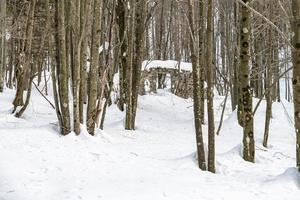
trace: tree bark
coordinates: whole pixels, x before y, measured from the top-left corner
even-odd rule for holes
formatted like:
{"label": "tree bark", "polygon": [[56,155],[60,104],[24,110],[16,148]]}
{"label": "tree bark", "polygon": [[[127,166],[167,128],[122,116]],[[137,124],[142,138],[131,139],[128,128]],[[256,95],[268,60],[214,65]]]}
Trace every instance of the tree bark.
{"label": "tree bark", "polygon": [[92,31],[91,57],[91,64],[89,74],[89,90],[88,97],[87,118],[87,128],[88,132],[92,135],[94,135],[95,131],[95,127],[97,110],[96,101],[97,103],[97,90],[98,92],[97,84],[99,65],[99,50],[101,34],[101,6],[102,0],[94,0],[93,22]]}
{"label": "tree bark", "polygon": [[[250,66],[249,62],[250,60],[250,46],[251,24],[251,14],[249,9],[245,5],[241,5],[240,8],[240,61],[239,70],[240,74],[239,74],[241,98],[242,109],[243,133],[243,158],[247,161],[254,162],[255,158],[255,150],[254,139],[253,124],[252,101],[252,95],[250,85],[250,76],[249,78]],[[249,4],[252,0],[243,0],[244,4]]]}
{"label": "tree bark", "polygon": [[293,68],[293,83],[294,103],[294,117],[295,121],[296,141],[296,164],[300,172],[300,25],[299,27],[300,21],[300,0],[293,0],[292,3],[292,10],[293,16],[291,24],[292,24],[292,29],[294,33],[293,44],[292,54]]}
{"label": "tree bark", "polygon": [[[268,55],[266,69],[266,80],[267,91],[265,95],[266,99],[266,107],[265,124],[264,137],[263,142],[263,146],[266,147],[267,147],[268,143],[269,131],[270,124],[272,113],[272,107],[273,95],[274,89],[271,89],[272,85],[273,75],[272,64],[273,56],[273,52],[274,52],[272,43],[273,35],[272,27],[269,26],[268,37],[268,52],[267,50]],[[273,5],[269,4],[270,8],[270,19],[272,19],[272,6]]]}
{"label": "tree bark", "polygon": [[60,105],[62,122],[61,127],[61,132],[64,136],[65,135],[69,134],[71,131],[70,122],[69,101],[68,86],[69,82],[68,77],[67,58],[66,49],[65,23],[65,1],[63,0],[56,0],[56,20],[57,26],[56,24],[57,29],[56,40],[57,67],[58,87],[59,101]]}
{"label": "tree bark", "polygon": [[208,0],[207,9],[207,63],[207,103],[208,125],[208,170],[211,172],[215,173],[215,134],[214,117],[213,96],[213,90],[214,86],[213,82],[213,67],[214,69],[213,62],[213,51],[214,53],[213,46],[213,27],[214,23],[213,6],[214,1],[212,0]]}
{"label": "tree bark", "polygon": [[4,84],[5,69],[6,63],[6,0],[1,0],[0,3],[0,92],[3,92]]}
{"label": "tree bark", "polygon": [[194,118],[194,122],[196,135],[197,151],[198,165],[200,169],[205,170],[206,170],[206,166],[205,155],[203,139],[202,129],[201,102],[201,92],[200,77],[201,77],[199,64],[196,52],[195,37],[196,39],[195,25],[194,8],[194,4],[195,4],[194,0],[190,0],[188,1],[189,7],[189,11],[188,16],[190,28],[191,29],[190,34],[191,57],[192,62],[193,74],[193,88]]}

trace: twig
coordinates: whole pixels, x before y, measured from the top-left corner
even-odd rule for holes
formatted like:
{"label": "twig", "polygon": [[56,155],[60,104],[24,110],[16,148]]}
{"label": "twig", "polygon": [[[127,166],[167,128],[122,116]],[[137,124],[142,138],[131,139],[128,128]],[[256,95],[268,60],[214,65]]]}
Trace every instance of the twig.
{"label": "twig", "polygon": [[290,41],[286,36],[280,29],[280,28],[273,23],[273,22],[263,15],[247,4],[245,3],[241,0],[235,0],[240,3],[244,6],[246,7],[255,14],[262,18],[265,21],[274,28],[275,28],[275,29],[282,37],[289,46],[293,49],[294,49],[294,47],[290,42]]}
{"label": "twig", "polygon": [[268,92],[276,85],[278,80],[280,80],[280,78],[281,78],[291,70],[294,68],[292,67],[289,68],[276,79],[276,81],[274,81],[270,87],[266,89],[264,93],[260,99],[259,100],[255,107],[255,108],[252,114],[255,115],[256,112],[259,106],[267,92]]}
{"label": "twig", "polygon": [[54,110],[55,108],[55,107],[50,101],[40,90],[37,86],[36,83],[32,82],[35,87],[37,90],[44,98],[51,106]]}

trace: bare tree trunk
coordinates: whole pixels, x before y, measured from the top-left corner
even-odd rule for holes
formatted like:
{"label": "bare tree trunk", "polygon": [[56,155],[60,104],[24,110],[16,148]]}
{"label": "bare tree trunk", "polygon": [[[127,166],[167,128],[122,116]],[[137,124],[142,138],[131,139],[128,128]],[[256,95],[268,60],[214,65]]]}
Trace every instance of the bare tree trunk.
{"label": "bare tree trunk", "polygon": [[125,129],[128,130],[132,130],[134,129],[132,119],[133,121],[133,98],[132,100],[133,92],[132,90],[133,86],[132,82],[133,76],[132,77],[133,59],[134,39],[133,31],[135,26],[134,17],[134,11],[135,9],[134,4],[134,0],[130,0],[130,4],[131,6],[128,10],[128,23],[129,25],[127,31],[128,29],[128,42],[127,59],[126,80],[127,84],[126,85],[127,94],[126,95],[126,110],[125,125]]}
{"label": "bare tree trunk", "polygon": [[65,1],[63,0],[56,0],[56,19],[57,25],[56,44],[57,64],[58,86],[58,92],[60,99],[59,98],[61,113],[62,122],[61,127],[61,133],[64,135],[71,133],[70,120],[69,103],[68,84],[69,83],[68,78],[67,57],[66,48],[65,25]]}
{"label": "bare tree trunk", "polygon": [[117,17],[116,18],[119,29],[118,35],[119,37],[119,41],[121,45],[120,47],[119,58],[119,89],[120,87],[119,96],[119,100],[118,105],[121,111],[124,111],[124,104],[126,100],[126,92],[125,94],[126,88],[126,73],[127,59],[126,61],[127,55],[126,56],[127,48],[127,37],[125,37],[126,31],[126,0],[118,0],[116,8],[116,13]]}
{"label": "bare tree trunk", "polygon": [[17,71],[17,89],[14,101],[13,102],[14,107],[14,111],[16,110],[18,106],[20,106],[24,105],[23,98],[23,94],[24,90],[28,84],[27,81],[26,76],[30,74],[30,65],[32,57],[31,52],[33,35],[34,19],[36,0],[31,0],[29,6],[29,11],[26,30],[25,39],[25,45],[22,51],[21,55],[19,55],[19,61]]}
{"label": "bare tree trunk", "polygon": [[196,52],[195,38],[196,38],[194,12],[194,0],[189,0],[189,11],[188,16],[190,28],[191,29],[190,36],[191,56],[193,71],[193,84],[194,114],[194,118],[196,137],[197,148],[198,164],[199,168],[203,170],[206,170],[206,166],[205,155],[203,139],[202,130],[201,101],[200,73],[199,64],[197,58]]}
{"label": "bare tree trunk", "polygon": [[[269,128],[272,114],[272,110],[273,92],[275,90],[271,89],[272,85],[273,73],[272,67],[273,53],[274,52],[273,49],[272,40],[273,34],[272,27],[269,26],[268,37],[268,52],[267,50],[268,55],[266,69],[266,81],[267,91],[265,95],[266,99],[266,107],[265,124],[264,137],[263,142],[263,146],[266,147],[267,147],[268,143],[269,132]],[[270,19],[272,19],[272,6],[273,5],[269,4],[270,8]]]}
{"label": "bare tree trunk", "polygon": [[[74,57],[73,82],[72,87],[73,85],[73,120],[74,132],[78,135],[80,132],[80,86],[81,72],[82,54],[81,56],[82,51],[81,49],[82,45],[83,37],[85,37],[85,33],[84,29],[86,22],[84,14],[84,13],[87,13],[81,11],[84,10],[84,6],[83,1],[77,0],[75,1],[77,2],[71,2],[71,4],[74,9],[71,9],[71,13],[72,19],[71,17],[72,28],[73,26],[72,30],[74,49]],[[86,77],[81,77],[84,78]]]}
{"label": "bare tree trunk", "polygon": [[213,62],[213,27],[214,21],[213,16],[214,18],[213,11],[213,5],[214,1],[212,0],[208,0],[207,15],[207,59],[208,63],[207,68],[207,102],[208,124],[208,170],[211,172],[215,173],[215,131],[214,120],[213,93],[213,76],[213,67],[214,69]]}
{"label": "bare tree trunk", "polygon": [[132,124],[131,126],[134,130],[135,126],[136,116],[137,109],[138,95],[140,83],[141,75],[142,60],[143,58],[145,48],[144,44],[145,34],[145,1],[143,0],[135,0],[136,4],[135,17],[136,22],[135,31],[134,49],[135,49],[133,58],[132,79],[132,86],[133,96],[132,94],[133,99],[132,101],[133,107]]}
{"label": "bare tree trunk", "polygon": [[[244,132],[243,137],[243,146],[244,144],[243,153],[243,158],[247,161],[254,162],[255,158],[255,150],[254,141],[253,124],[252,101],[252,97],[250,85],[250,76],[249,78],[250,66],[249,62],[250,60],[250,46],[251,24],[251,14],[249,9],[245,6],[241,4],[240,9],[240,58],[239,73],[241,98],[242,110],[243,132]],[[244,4],[249,4],[252,0],[243,0]]]}
{"label": "bare tree trunk", "polygon": [[135,33],[133,37],[134,37],[132,45],[135,45],[128,49],[132,52],[132,66],[130,71],[131,77],[128,73],[127,75],[131,83],[128,83],[132,86],[128,86],[128,99],[127,104],[125,125],[125,129],[130,130],[135,130],[135,122],[137,107],[138,95],[140,83],[142,58],[144,54],[144,50],[145,46],[144,47],[145,29],[145,0],[134,0],[135,4],[132,4],[133,8],[130,8],[132,16],[134,16],[134,21],[131,22],[135,24],[132,26]]}
{"label": "bare tree trunk", "polygon": [[4,83],[4,79],[6,62],[6,0],[1,0],[0,3],[0,92],[3,92]]}
{"label": "bare tree trunk", "polygon": [[300,21],[300,0],[292,0],[292,10],[293,16],[291,24],[292,24],[292,29],[294,33],[292,54],[293,66],[293,82],[294,102],[294,117],[295,121],[296,141],[296,164],[300,172],[300,25],[299,27]]}
{"label": "bare tree trunk", "polygon": [[96,103],[97,99],[97,82],[99,66],[99,51],[101,32],[101,6],[102,0],[94,0],[93,23],[92,33],[91,60],[91,64],[89,74],[89,89],[88,98],[87,119],[87,128],[88,132],[93,136],[95,132],[95,128],[97,109]]}
{"label": "bare tree trunk", "polygon": [[205,17],[204,4],[204,0],[199,0],[199,51],[198,55],[200,74],[200,86],[199,84],[200,90],[200,97],[201,119],[201,123],[204,124],[204,118],[205,112],[204,114],[205,104],[205,92],[204,87],[205,77],[204,64],[205,66],[204,58],[205,51],[204,48],[205,38],[204,34],[205,28]]}
{"label": "bare tree trunk", "polygon": [[[81,10],[82,14],[80,15],[86,17],[81,17],[81,25],[85,34],[83,37],[81,45],[82,45],[80,54],[81,56],[80,63],[81,61],[80,78],[80,86],[79,105],[80,119],[80,123],[84,123],[84,106],[87,102],[87,82],[88,78],[87,73],[88,50],[88,38],[90,35],[92,13],[91,15],[92,3],[94,2],[90,0],[86,0],[84,1],[86,2],[82,1]],[[82,22],[84,21],[86,22],[83,26]]]}

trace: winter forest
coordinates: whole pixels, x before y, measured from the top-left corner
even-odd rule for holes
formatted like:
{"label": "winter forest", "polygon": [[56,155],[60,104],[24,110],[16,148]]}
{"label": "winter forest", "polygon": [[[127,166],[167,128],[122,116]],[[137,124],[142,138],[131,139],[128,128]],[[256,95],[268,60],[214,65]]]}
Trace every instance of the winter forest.
{"label": "winter forest", "polygon": [[96,200],[100,199],[109,200],[123,199],[128,200],[240,200],[300,200],[300,0],[0,0],[0,200]]}

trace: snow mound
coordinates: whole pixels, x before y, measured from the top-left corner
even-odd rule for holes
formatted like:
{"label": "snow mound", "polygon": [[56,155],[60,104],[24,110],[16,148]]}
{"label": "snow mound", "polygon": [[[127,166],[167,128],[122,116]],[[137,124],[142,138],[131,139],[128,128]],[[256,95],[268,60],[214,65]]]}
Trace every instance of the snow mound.
{"label": "snow mound", "polygon": [[180,69],[182,72],[182,70],[191,72],[192,70],[192,64],[188,62],[180,62],[173,60],[164,60],[166,61],[158,60],[144,60],[142,64],[142,69],[145,70],[149,70],[153,68],[157,68],[174,69],[179,69],[179,65],[180,65]]}
{"label": "snow mound", "polygon": [[283,172],[283,173],[276,176],[265,182],[264,187],[266,187],[268,189],[273,190],[279,188],[288,191],[292,188],[300,191],[300,175],[299,171],[295,168],[288,168],[288,169]]}

